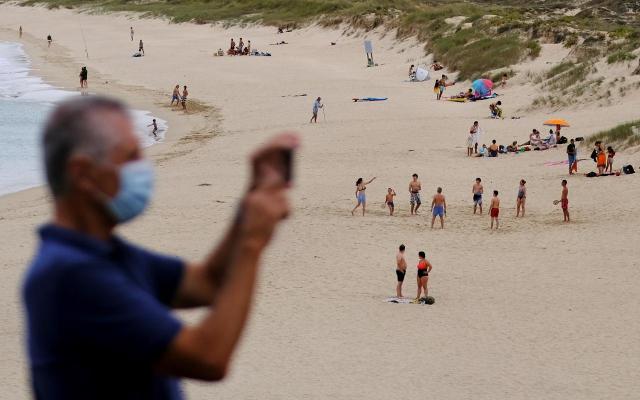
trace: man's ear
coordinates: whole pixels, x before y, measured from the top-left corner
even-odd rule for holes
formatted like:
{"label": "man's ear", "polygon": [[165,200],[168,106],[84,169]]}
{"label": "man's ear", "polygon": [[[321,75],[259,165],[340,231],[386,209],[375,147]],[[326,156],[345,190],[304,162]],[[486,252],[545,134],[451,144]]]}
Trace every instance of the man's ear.
{"label": "man's ear", "polygon": [[67,171],[68,182],[70,186],[70,189],[86,193],[101,195],[105,194],[101,188],[100,181],[101,177],[100,171],[96,168],[95,163],[90,157],[84,155],[72,156],[66,167]]}

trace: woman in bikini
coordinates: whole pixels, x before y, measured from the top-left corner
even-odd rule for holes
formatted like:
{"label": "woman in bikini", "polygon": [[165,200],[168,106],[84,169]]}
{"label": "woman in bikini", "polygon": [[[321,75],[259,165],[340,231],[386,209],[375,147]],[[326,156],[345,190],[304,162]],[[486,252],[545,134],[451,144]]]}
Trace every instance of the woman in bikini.
{"label": "woman in bikini", "polygon": [[377,178],[374,177],[367,182],[363,182],[363,178],[359,178],[356,182],[356,190],[355,195],[357,200],[357,204],[351,212],[353,216],[357,208],[362,205],[362,213],[364,217],[366,209],[366,196],[365,194],[366,186],[372,182]]}
{"label": "woman in bikini", "polygon": [[522,209],[522,217],[526,216],[525,215],[526,190],[526,181],[523,179],[521,179],[520,184],[518,191],[517,198],[517,213],[516,217],[520,217],[520,212]]}

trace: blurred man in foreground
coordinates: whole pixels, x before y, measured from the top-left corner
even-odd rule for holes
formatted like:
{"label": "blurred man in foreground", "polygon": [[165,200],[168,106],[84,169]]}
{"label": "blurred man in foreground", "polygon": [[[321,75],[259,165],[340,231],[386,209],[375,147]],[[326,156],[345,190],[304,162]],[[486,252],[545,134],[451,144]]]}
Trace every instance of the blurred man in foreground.
{"label": "blurred man in foreground", "polygon": [[[297,137],[289,134],[279,135],[252,156],[253,177],[241,202],[237,217],[222,241],[202,263],[190,263],[143,249],[125,241],[114,234],[116,226],[141,214],[151,198],[154,178],[152,165],[144,159],[125,107],[116,101],[99,97],[83,97],[63,103],[52,114],[44,130],[43,145],[45,170],[54,205],[54,220],[40,229],[40,246],[26,276],[23,293],[28,322],[28,346],[33,390],[35,399],[183,399],[177,378],[182,377],[211,381],[224,378],[248,315],[261,255],[270,240],[276,227],[289,211],[286,195],[290,176],[281,154],[290,154],[297,145]],[[186,326],[171,313],[172,308],[213,307],[196,326]]]}

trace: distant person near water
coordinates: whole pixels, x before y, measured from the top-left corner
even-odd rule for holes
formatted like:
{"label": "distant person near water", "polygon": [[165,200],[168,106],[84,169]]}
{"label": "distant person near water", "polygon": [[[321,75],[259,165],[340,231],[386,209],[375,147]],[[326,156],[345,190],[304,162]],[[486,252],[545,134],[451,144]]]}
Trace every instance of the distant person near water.
{"label": "distant person near water", "polygon": [[153,127],[153,128],[152,132],[153,136],[157,138],[157,134],[158,128],[157,124],[156,119],[153,119],[151,124],[147,125],[147,127]]}
{"label": "distant person near water", "polygon": [[131,41],[134,41],[134,28],[132,27],[130,27],[130,35]]}
{"label": "distant person near water", "polygon": [[357,204],[351,212],[353,216],[358,207],[362,206],[362,214],[364,217],[366,209],[366,193],[365,195],[366,186],[374,181],[377,177],[375,177],[364,183],[363,178],[359,178],[356,182],[356,190],[355,194],[357,202]]}
{"label": "distant person near water", "polygon": [[145,54],[143,41],[141,39],[139,42],[139,51],[138,49],[139,53],[140,53],[144,56]]}
{"label": "distant person near water", "polygon": [[187,108],[186,106],[189,93],[187,89],[187,85],[183,86],[183,90],[181,98],[181,104],[184,111],[185,109],[185,112]]}
{"label": "distant person near water", "polygon": [[175,101],[175,105],[181,104],[180,103],[180,85],[178,84],[177,83],[173,90],[172,95],[172,97],[170,105],[173,106]]}
{"label": "distant person near water", "polygon": [[517,195],[517,205],[516,203],[517,212],[516,217],[520,217],[520,213],[522,210],[522,217],[526,216],[525,215],[526,192],[527,192],[526,186],[526,181],[523,179],[521,179],[520,182]]}
{"label": "distant person near water", "polygon": [[411,215],[417,215],[419,207],[420,207],[421,203],[420,193],[421,189],[421,183],[418,179],[418,174],[414,173],[412,176],[412,180],[409,184],[410,204]]}
{"label": "distant person near water", "polygon": [[19,28],[19,38],[22,38],[23,33],[23,29],[21,25]]}
{"label": "distant person near water", "polygon": [[431,208],[432,214],[431,229],[433,229],[436,217],[439,217],[441,226],[441,229],[444,229],[444,218],[446,215],[446,201],[445,197],[442,193],[442,188],[438,186],[437,192],[433,197]]}
{"label": "distant person near water", "polygon": [[417,267],[417,295],[415,301],[419,301],[421,298],[421,293],[425,293],[424,294],[425,299],[428,295],[428,284],[429,274],[432,270],[432,266],[429,261],[426,260],[426,255],[424,251],[420,251],[418,254],[419,260]]}
{"label": "distant person near water", "polygon": [[473,197],[473,201],[474,205],[473,210],[474,214],[476,214],[476,211],[479,206],[479,214],[482,215],[482,206],[483,200],[482,202],[483,192],[483,186],[481,183],[481,178],[476,178],[476,179],[472,189]]}
{"label": "distant person near water", "polygon": [[402,287],[404,279],[406,274],[407,264],[404,256],[405,252],[405,245],[401,244],[399,247],[399,251],[396,255],[396,276],[397,278],[396,295],[399,299],[403,297],[402,292]]}
{"label": "distant person near water", "polygon": [[385,203],[388,208],[390,213],[391,214],[388,215],[393,216],[395,207],[394,202],[394,197],[396,196],[396,192],[392,188],[388,188],[388,192],[385,198]]}
{"label": "distant person near water", "polygon": [[[213,382],[224,379],[246,325],[260,272],[260,260],[280,223],[290,211],[287,201],[288,174],[282,172],[282,151],[293,152],[299,142],[295,135],[280,135],[254,153],[249,170],[253,172],[247,185],[250,189],[241,197],[237,211],[223,240],[201,261],[190,262],[143,248],[115,234],[118,226],[141,215],[153,197],[154,175],[153,163],[145,159],[126,106],[116,101],[96,96],[82,98],[78,96],[59,104],[52,112],[45,126],[42,140],[44,169],[53,203],[52,221],[39,228],[39,246],[26,272],[21,291],[26,317],[24,340],[28,349],[31,392],[40,400],[79,399],[116,399],[181,400],[185,398],[180,386],[180,377]],[[191,324],[176,316],[173,309],[203,309],[203,317]]]}
{"label": "distant person near water", "polygon": [[52,36],[49,34],[47,37],[48,47],[50,47],[52,43]]}
{"label": "distant person near water", "polygon": [[324,106],[321,102],[321,97],[319,97],[314,101],[312,109],[312,116],[310,120],[310,123],[317,123],[317,116],[319,109],[323,108]]}
{"label": "distant person near water", "polygon": [[85,66],[83,66],[79,75],[80,79],[80,87],[83,88],[87,88],[88,86],[88,74],[87,67]]}
{"label": "distant person near water", "polygon": [[490,211],[489,211],[491,219],[491,229],[493,229],[494,224],[494,220],[495,222],[496,229],[500,228],[499,227],[499,214],[500,200],[498,196],[499,192],[496,190],[494,190],[490,205]]}

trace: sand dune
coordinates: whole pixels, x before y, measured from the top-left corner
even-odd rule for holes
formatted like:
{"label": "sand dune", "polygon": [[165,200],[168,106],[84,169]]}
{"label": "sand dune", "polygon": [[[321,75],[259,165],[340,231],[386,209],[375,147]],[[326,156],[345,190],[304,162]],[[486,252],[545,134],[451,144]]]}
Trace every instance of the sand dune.
{"label": "sand dune", "polygon": [[[158,164],[159,186],[152,208],[142,219],[122,229],[123,234],[152,248],[193,258],[201,257],[213,244],[229,221],[246,179],[246,154],[268,136],[285,128],[300,131],[304,141],[297,163],[294,215],[281,231],[266,258],[251,321],[228,380],[216,385],[190,382],[185,385],[189,399],[327,399],[376,399],[433,397],[447,399],[568,399],[634,399],[640,391],[640,323],[637,317],[640,289],[638,176],[590,179],[579,176],[569,178],[572,224],[562,224],[561,210],[551,204],[560,194],[560,180],[566,177],[565,167],[544,167],[545,162],[565,159],[564,148],[493,159],[468,159],[465,148],[467,131],[473,120],[479,120],[487,143],[494,138],[503,143],[521,140],[552,113],[572,121],[567,136],[584,136],[638,117],[639,95],[610,106],[551,111],[519,112],[536,96],[535,89],[517,77],[501,93],[507,116],[519,115],[521,119],[489,120],[487,102],[460,104],[434,101],[431,83],[405,83],[407,64],[429,61],[418,44],[372,34],[378,68],[366,68],[361,36],[341,36],[341,32],[313,27],[278,36],[271,27],[223,28],[134,18],[127,15],[92,15],[1,5],[0,10],[0,40],[17,40],[17,25],[25,27],[24,43],[39,74],[61,87],[75,88],[78,67],[88,65],[91,90],[126,98],[134,107],[151,110],[169,123],[168,141],[149,150]],[[35,248],[34,228],[48,219],[49,204],[43,188],[0,197],[0,291],[5,308],[0,318],[1,399],[29,398],[19,287],[24,269]],[[423,249],[434,266],[430,289],[437,302],[432,306],[383,304],[395,291],[394,252],[400,243],[407,244],[409,267],[404,293],[414,295],[416,252]],[[445,230],[430,230],[427,203],[421,216],[409,217],[407,185],[413,172],[420,174],[425,204],[440,185],[450,205]],[[486,191],[500,190],[503,205],[501,230],[490,233],[488,216],[472,216],[471,189],[475,177],[482,176]],[[213,52],[241,36],[256,48],[273,53],[271,57],[212,57]],[[191,96],[201,105],[188,114],[167,107],[171,88],[177,83],[189,85]],[[355,179],[378,177],[368,188],[369,210],[365,217],[351,217]],[[545,44],[541,59],[517,68],[540,71],[563,58],[563,49]],[[527,217],[515,219],[515,198],[520,178],[528,180]],[[388,217],[380,207],[388,186],[397,190],[397,217]],[[145,43],[146,56],[137,60],[127,32],[132,24]],[[317,125],[309,125],[312,99],[321,95],[327,106]],[[639,153],[620,152],[616,163],[638,165]],[[388,96],[387,102],[353,103],[351,97]],[[51,32],[54,46],[48,50],[44,39]],[[90,57],[87,61],[80,26],[85,36]],[[198,319],[198,312],[184,314],[185,319]],[[268,45],[284,39],[289,45]],[[466,90],[462,83],[450,89]]]}

